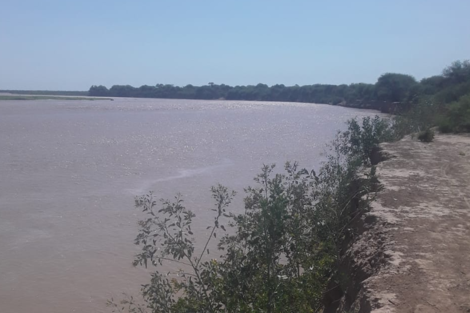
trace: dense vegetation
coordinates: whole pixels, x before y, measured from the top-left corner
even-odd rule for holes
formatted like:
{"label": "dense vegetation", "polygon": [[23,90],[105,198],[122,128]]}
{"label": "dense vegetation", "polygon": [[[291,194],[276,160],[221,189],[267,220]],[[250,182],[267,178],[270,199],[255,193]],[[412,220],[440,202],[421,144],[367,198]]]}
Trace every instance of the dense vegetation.
{"label": "dense vegetation", "polygon": [[154,86],[145,85],[138,88],[127,85],[115,85],[109,89],[104,86],[92,86],[89,91],[90,96],[134,97],[188,99],[214,99],[280,101],[321,103],[354,107],[378,109],[384,112],[391,112],[400,113],[419,110],[427,116],[429,125],[440,125],[442,132],[453,132],[470,131],[470,61],[456,61],[443,70],[442,74],[423,79],[419,82],[409,75],[393,73],[387,73],[380,76],[375,84],[325,85],[320,84],[299,86],[272,85],[259,84],[255,86],[237,86],[219,85],[212,83],[200,87],[189,85],[182,87],[171,85],[158,84]]}
{"label": "dense vegetation", "polygon": [[337,104],[346,99],[355,99],[360,98],[366,101],[373,100],[373,93],[374,85],[365,84],[339,85],[326,85],[294,86],[286,86],[281,84],[270,86],[263,84],[258,84],[254,86],[236,86],[234,87],[223,84],[219,85],[211,83],[208,85],[198,87],[191,85],[182,87],[171,85],[158,84],[155,86],[143,86],[136,88],[127,85],[125,86],[114,85],[109,90],[103,86],[92,86],[89,91],[89,95],[96,96],[136,97],[159,98],[200,99],[254,100],[271,101],[312,102]]}
{"label": "dense vegetation", "polygon": [[[397,139],[391,122],[377,117],[364,119],[361,123],[355,120],[348,121],[348,130],[339,134],[331,145],[327,160],[317,172],[299,168],[298,164],[286,163],[284,172],[275,170],[274,165],[265,165],[255,179],[256,186],[245,188],[245,206],[241,214],[230,213],[229,206],[235,194],[221,185],[211,188],[215,202],[212,224],[207,227],[207,237],[202,246],[197,246],[193,234],[192,224],[195,214],[185,207],[180,195],[174,201],[162,200],[158,202],[152,193],[136,198],[136,207],[147,213],[147,218],[140,222],[140,231],[135,241],[143,249],[136,257],[134,264],[154,268],[150,282],[142,287],[142,301],[132,297],[117,302],[109,302],[115,311],[148,312],[318,312],[329,300],[325,293],[326,289],[344,284],[347,279],[337,270],[345,237],[354,236],[351,224],[369,209],[370,202],[379,188],[373,166],[366,171],[363,166],[370,166],[373,152],[379,142]],[[166,272],[161,266],[171,264],[180,269],[173,272]],[[209,252],[213,240],[218,240],[218,252]]]}
{"label": "dense vegetation", "polygon": [[375,85],[362,83],[347,85],[324,85],[320,84],[301,86],[286,86],[281,84],[269,86],[265,84],[258,84],[254,86],[237,86],[219,85],[212,83],[208,85],[198,87],[189,85],[183,87],[159,84],[152,86],[145,85],[137,88],[127,85],[116,85],[108,89],[103,86],[92,86],[89,91],[90,96],[138,97],[155,98],[194,99],[258,100],[263,101],[308,102],[316,103],[339,104],[363,107],[377,107],[384,101],[394,102],[407,100],[412,98],[414,89],[418,84],[414,78],[408,75],[388,73],[381,76]]}

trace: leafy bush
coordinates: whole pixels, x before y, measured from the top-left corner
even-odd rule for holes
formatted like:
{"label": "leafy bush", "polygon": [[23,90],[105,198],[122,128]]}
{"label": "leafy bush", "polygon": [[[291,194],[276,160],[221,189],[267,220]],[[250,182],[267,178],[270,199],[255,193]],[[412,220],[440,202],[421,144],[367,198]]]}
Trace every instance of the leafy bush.
{"label": "leafy bush", "polygon": [[400,114],[393,117],[393,130],[395,137],[395,139],[399,139],[409,134],[414,133],[420,132],[436,125],[436,119],[439,115],[439,107],[433,103],[432,97],[425,97],[427,98],[422,98],[419,102],[414,104],[406,111]]}
{"label": "leafy bush", "polygon": [[420,140],[422,142],[432,142],[434,138],[435,135],[433,130],[431,129],[426,129],[426,130],[419,133],[418,136],[418,140]]}
{"label": "leafy bush", "polygon": [[457,85],[452,85],[448,87],[444,88],[443,88],[436,93],[434,97],[436,103],[443,105],[453,102],[457,101],[463,96],[469,93],[470,89],[470,81],[468,82],[461,83]]}
{"label": "leafy bush", "polygon": [[459,101],[450,104],[447,109],[444,115],[441,119],[439,123],[439,130],[443,132],[457,132],[455,133],[464,132],[470,132],[470,94],[460,98]]}
{"label": "leafy bush", "polygon": [[438,130],[442,133],[452,133],[454,128],[454,125],[446,115],[442,115],[437,118],[437,122]]}
{"label": "leafy bush", "polygon": [[355,119],[349,120],[347,123],[348,127],[346,131],[340,134],[341,141],[340,145],[342,150],[338,152],[349,157],[362,160],[364,165],[371,165],[371,160],[374,150],[378,147],[379,143],[392,141],[396,139],[393,122],[389,119],[385,119],[375,116],[374,118],[366,117],[362,119],[362,125]]}
{"label": "leafy bush", "polygon": [[[256,186],[246,188],[244,213],[236,215],[229,212],[228,208],[235,194],[221,185],[211,188],[215,202],[213,223],[208,227],[209,235],[199,250],[193,237],[192,222],[195,216],[184,204],[179,195],[173,201],[161,200],[159,206],[152,193],[136,198],[136,207],[147,213],[147,218],[139,223],[140,231],[135,241],[142,249],[135,259],[134,265],[154,267],[150,282],[142,287],[143,303],[137,304],[134,299],[110,303],[114,311],[145,312],[318,312],[323,305],[322,301],[327,285],[344,279],[337,270],[343,242],[349,231],[349,224],[368,208],[376,181],[374,167],[365,177],[358,177],[358,168],[367,162],[362,159],[375,144],[391,137],[390,123],[384,119],[364,119],[361,127],[356,120],[350,121],[348,132],[339,134],[330,146],[331,150],[325,162],[318,172],[299,169],[296,163],[286,164],[284,173],[274,173],[274,165],[263,166],[261,173],[255,177]],[[221,255],[218,260],[210,259],[211,240],[216,240],[219,235],[218,250]],[[165,264],[173,264],[181,269],[163,274],[161,266]]]}

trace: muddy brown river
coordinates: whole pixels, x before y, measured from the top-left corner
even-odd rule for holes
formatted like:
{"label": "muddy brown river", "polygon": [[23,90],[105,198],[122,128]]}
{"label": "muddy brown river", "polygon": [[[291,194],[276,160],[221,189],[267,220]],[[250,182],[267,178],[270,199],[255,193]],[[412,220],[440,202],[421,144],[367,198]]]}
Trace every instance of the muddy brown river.
{"label": "muddy brown river", "polygon": [[137,231],[137,221],[142,216],[133,206],[135,196],[153,190],[157,197],[171,198],[179,191],[183,194],[186,205],[196,213],[196,239],[204,235],[205,227],[211,219],[211,186],[219,182],[239,192],[232,206],[234,212],[242,210],[243,187],[252,184],[252,179],[264,163],[275,163],[282,167],[286,160],[297,160],[305,168],[317,167],[321,160],[325,144],[334,137],[337,130],[344,129],[344,122],[351,117],[372,115],[376,113],[326,105],[270,102],[137,99],[118,98],[113,101],[38,100],[32,101],[0,101],[0,312],[64,313],[69,312],[109,312],[105,301],[112,297],[119,298],[122,293],[137,294],[141,283],[147,282],[148,274],[142,269],[132,267],[133,256],[140,250],[132,243]]}

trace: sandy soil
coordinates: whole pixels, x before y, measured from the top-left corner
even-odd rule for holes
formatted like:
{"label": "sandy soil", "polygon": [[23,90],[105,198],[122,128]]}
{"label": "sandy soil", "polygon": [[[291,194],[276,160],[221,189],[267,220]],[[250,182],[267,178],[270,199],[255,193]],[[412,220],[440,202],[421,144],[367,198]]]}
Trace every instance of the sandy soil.
{"label": "sandy soil", "polygon": [[380,263],[373,275],[363,282],[362,294],[369,304],[372,312],[411,312],[415,313],[452,312],[470,312],[470,136],[444,135],[437,135],[434,142],[427,144],[408,137],[399,142],[384,144],[383,148],[392,158],[378,165],[378,177],[385,188],[379,195],[369,216],[378,218],[371,229],[363,234],[355,245],[360,254],[365,254],[372,249],[377,256],[368,258],[368,264]]}

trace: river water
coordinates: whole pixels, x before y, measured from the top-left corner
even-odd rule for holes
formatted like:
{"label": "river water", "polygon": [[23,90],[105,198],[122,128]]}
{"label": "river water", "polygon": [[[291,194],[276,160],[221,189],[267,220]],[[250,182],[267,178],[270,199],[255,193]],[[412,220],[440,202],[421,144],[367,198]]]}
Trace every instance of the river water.
{"label": "river water", "polygon": [[143,269],[131,267],[133,256],[140,250],[132,243],[138,229],[137,222],[142,216],[134,206],[134,196],[153,190],[157,197],[171,198],[178,192],[183,194],[186,205],[196,213],[196,239],[203,235],[206,224],[210,224],[212,207],[210,187],[219,182],[239,192],[230,210],[236,212],[242,210],[243,187],[253,184],[252,179],[264,163],[277,163],[281,168],[285,161],[299,161],[302,167],[318,167],[326,144],[350,117],[372,115],[376,113],[326,105],[270,102],[138,99],[117,98],[112,101],[70,101],[49,100],[27,101],[0,101],[0,312],[62,313],[67,312],[109,312],[104,303],[111,297],[120,298],[122,293],[138,294],[140,284],[147,282],[148,275]]}

